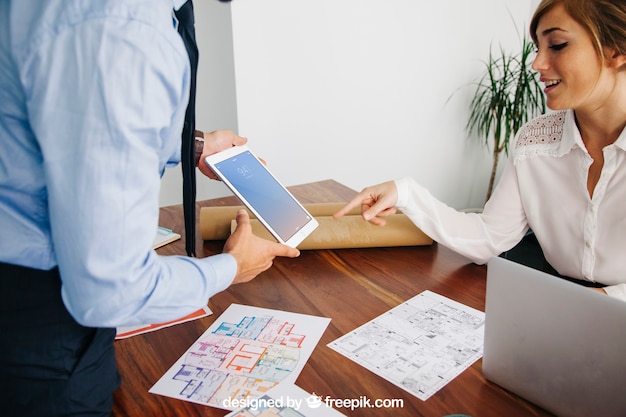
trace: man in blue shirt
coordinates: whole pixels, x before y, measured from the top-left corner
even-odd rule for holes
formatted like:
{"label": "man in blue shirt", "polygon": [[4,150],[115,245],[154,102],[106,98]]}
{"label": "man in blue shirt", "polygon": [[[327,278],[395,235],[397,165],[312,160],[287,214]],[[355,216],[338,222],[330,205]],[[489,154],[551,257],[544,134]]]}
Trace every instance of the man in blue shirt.
{"label": "man in blue shirt", "polygon": [[[237,215],[238,228],[226,243],[223,254],[201,259],[178,256],[159,256],[150,248],[157,228],[160,179],[165,167],[179,163],[183,120],[189,94],[190,71],[188,58],[172,14],[182,1],[164,0],[130,0],[87,2],[76,0],[0,0],[0,387],[0,414],[4,416],[109,415],[112,393],[118,383],[113,346],[115,326],[168,321],[185,315],[206,304],[209,297],[235,283],[248,281],[271,266],[274,256],[297,257],[297,250],[252,236],[245,211]],[[208,135],[206,148],[215,151],[246,141],[229,131]]]}

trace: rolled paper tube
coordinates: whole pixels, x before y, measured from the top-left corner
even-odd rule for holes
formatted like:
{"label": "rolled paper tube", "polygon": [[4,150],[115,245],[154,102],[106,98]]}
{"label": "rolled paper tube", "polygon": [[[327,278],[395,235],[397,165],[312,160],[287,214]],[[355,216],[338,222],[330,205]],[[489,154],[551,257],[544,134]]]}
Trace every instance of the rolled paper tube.
{"label": "rolled paper tube", "polygon": [[[200,210],[200,215],[199,222],[201,235],[203,240],[226,240],[230,234],[231,227],[231,223],[236,216],[237,211],[242,208],[245,208],[242,206],[216,206],[212,207],[202,207]],[[248,211],[249,215],[253,218],[255,217]]]}
{"label": "rolled paper tube", "polygon": [[[202,207],[200,211],[200,229],[203,240],[223,240],[227,239],[231,231],[231,222],[236,216],[237,211],[245,206],[216,206],[212,207]],[[313,217],[326,216],[331,216],[346,204],[345,202],[338,202],[334,203],[309,203],[303,205]],[[347,213],[357,215],[360,213],[360,206]],[[255,218],[248,209],[251,219]]]}
{"label": "rolled paper tube", "polygon": [[[433,241],[411,222],[405,214],[396,214],[385,217],[386,226],[376,226],[366,221],[359,215],[347,215],[339,219],[335,219],[330,216],[316,216],[319,226],[297,247],[302,250],[384,247],[430,245]],[[257,219],[252,219],[251,224],[253,233],[258,236],[275,242],[275,239]],[[236,222],[231,221],[231,230],[235,230]]]}

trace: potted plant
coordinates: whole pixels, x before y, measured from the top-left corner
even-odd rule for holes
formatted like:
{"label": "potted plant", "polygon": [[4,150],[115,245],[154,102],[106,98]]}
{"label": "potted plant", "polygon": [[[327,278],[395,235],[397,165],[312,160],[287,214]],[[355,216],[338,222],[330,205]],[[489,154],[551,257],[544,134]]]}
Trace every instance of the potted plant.
{"label": "potted plant", "polygon": [[521,53],[511,55],[500,47],[500,55],[493,55],[490,50],[489,60],[485,64],[485,70],[476,86],[475,92],[470,105],[470,112],[466,127],[467,131],[471,134],[475,134],[484,141],[485,145],[492,145],[492,168],[487,192],[486,201],[490,198],[495,182],[500,155],[503,151],[508,155],[509,144],[521,126],[529,120],[546,111],[545,98],[536,73],[531,67],[532,63],[532,58],[535,48],[533,43],[524,36]]}

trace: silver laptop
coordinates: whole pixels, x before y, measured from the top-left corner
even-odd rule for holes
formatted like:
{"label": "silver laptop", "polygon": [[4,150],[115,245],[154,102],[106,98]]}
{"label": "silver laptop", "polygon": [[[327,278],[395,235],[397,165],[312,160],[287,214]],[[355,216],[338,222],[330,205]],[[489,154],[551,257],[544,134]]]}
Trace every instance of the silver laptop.
{"label": "silver laptop", "polygon": [[488,262],[483,369],[486,378],[557,415],[570,417],[609,416],[626,416],[626,303],[595,292],[579,285],[501,258],[494,258]]}

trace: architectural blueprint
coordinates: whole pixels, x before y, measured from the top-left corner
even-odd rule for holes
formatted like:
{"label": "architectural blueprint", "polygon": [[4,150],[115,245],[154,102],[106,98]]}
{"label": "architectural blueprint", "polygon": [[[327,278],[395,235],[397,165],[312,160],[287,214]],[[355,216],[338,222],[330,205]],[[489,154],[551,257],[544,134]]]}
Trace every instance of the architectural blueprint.
{"label": "architectural blueprint", "polygon": [[149,391],[153,393],[225,409],[234,409],[231,404],[236,400],[259,398],[280,382],[294,382],[317,344],[328,324],[330,319],[261,308],[232,304],[165,374]]}
{"label": "architectural blueprint", "polygon": [[349,333],[332,342],[328,346],[340,353],[401,388],[423,400],[427,399],[481,357],[483,351],[484,313],[429,291],[425,291]]}

